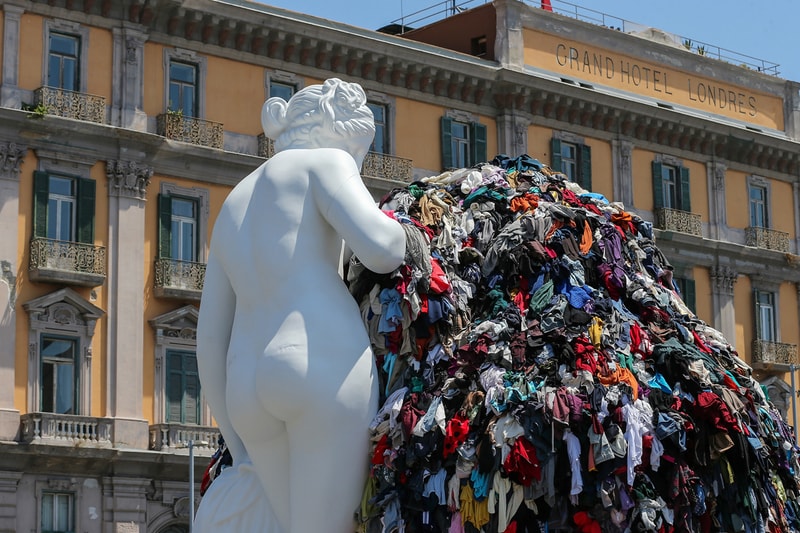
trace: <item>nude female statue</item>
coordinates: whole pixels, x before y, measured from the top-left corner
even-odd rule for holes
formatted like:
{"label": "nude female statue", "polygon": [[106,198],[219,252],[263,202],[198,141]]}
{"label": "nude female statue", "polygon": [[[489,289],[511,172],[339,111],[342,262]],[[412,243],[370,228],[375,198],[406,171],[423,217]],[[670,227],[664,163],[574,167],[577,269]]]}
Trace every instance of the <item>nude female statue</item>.
{"label": "nude female statue", "polygon": [[358,172],[374,135],[374,123],[362,87],[331,78],[321,85],[308,86],[287,102],[271,97],[262,109],[262,125],[267,136],[274,139],[277,154],[240,182],[228,196],[216,221],[211,242],[198,325],[197,356],[203,390],[235,463],[213,482],[198,511],[194,532],[346,533],[353,530],[353,513],[364,485],[368,448],[367,428],[377,408],[377,386],[370,344],[357,306],[338,273],[343,240],[367,268],[380,273],[391,272],[404,261],[405,235],[399,223],[379,211]]}

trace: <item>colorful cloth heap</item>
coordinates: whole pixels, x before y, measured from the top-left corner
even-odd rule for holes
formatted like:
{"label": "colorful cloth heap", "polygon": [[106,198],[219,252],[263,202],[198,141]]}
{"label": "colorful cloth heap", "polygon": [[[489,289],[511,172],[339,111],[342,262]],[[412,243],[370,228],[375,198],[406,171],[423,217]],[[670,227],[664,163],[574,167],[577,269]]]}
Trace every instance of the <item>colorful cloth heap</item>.
{"label": "colorful cloth heap", "polygon": [[346,276],[370,334],[380,376],[381,406],[370,427],[371,468],[357,517],[366,532],[577,532],[800,531],[798,448],[790,429],[729,343],[687,308],[673,285],[671,265],[654,244],[652,225],[602,196],[585,190],[527,155],[512,160],[500,155],[489,164],[448,172],[391,192],[381,203],[386,213],[402,223],[407,235],[406,263],[392,275],[376,275],[352,259]]}

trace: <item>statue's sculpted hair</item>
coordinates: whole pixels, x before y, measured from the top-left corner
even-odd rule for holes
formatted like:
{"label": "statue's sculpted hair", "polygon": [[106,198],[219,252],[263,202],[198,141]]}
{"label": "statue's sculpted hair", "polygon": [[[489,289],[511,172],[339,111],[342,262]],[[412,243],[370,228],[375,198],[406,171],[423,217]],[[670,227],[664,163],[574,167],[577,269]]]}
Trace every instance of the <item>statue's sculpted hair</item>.
{"label": "statue's sculpted hair", "polygon": [[374,135],[375,130],[372,112],[366,104],[366,96],[362,88],[356,84],[345,82],[337,78],[330,78],[320,85],[313,85],[300,90],[287,102],[277,97],[269,98],[263,106],[261,117],[263,130],[266,136],[275,140],[275,148],[276,152],[289,148],[313,148],[326,146],[326,140]]}

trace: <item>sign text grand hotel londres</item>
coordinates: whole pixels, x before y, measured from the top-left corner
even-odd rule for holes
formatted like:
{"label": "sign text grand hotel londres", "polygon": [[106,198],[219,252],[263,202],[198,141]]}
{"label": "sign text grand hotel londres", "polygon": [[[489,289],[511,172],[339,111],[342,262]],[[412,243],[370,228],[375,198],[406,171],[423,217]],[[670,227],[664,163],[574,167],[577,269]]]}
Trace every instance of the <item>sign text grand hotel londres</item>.
{"label": "sign text grand hotel londres", "polygon": [[[631,92],[666,102],[678,104],[704,112],[721,115],[748,123],[778,130],[783,130],[783,102],[781,98],[660,65],[533,30],[525,29],[525,63],[530,66],[589,82]],[[708,57],[709,62],[717,61]]]}

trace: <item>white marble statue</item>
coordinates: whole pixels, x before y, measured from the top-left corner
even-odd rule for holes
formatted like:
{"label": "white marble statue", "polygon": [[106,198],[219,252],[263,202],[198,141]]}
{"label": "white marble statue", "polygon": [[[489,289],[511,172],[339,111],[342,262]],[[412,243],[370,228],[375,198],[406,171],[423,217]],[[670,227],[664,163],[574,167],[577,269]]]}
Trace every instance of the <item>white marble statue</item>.
{"label": "white marble statue", "polygon": [[272,97],[262,107],[262,125],[267,136],[275,140],[276,154],[237,185],[226,199],[213,230],[198,325],[197,353],[202,389],[235,461],[212,484],[198,509],[194,533],[347,533],[353,530],[353,514],[364,486],[368,456],[367,428],[377,408],[376,374],[369,341],[357,306],[338,273],[343,240],[365,266],[379,273],[391,272],[404,261],[405,235],[399,224],[377,208],[358,172],[374,135],[374,122],[361,86],[334,79],[301,90],[288,102]]}

